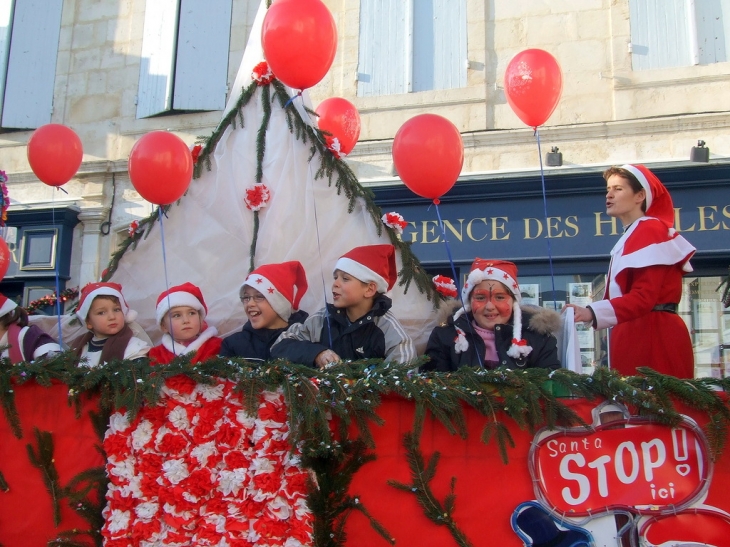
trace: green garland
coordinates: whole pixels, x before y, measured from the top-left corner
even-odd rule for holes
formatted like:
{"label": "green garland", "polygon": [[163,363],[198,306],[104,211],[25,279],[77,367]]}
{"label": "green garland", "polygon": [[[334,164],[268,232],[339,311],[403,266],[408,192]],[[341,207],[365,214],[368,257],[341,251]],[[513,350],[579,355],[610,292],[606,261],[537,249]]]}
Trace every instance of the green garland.
{"label": "green garland", "polygon": [[[285,86],[275,78],[270,84],[260,85],[254,80],[244,89],[235,105],[224,117],[209,137],[199,136],[196,143],[201,146],[194,168],[193,177],[197,179],[202,175],[203,169],[212,170],[212,153],[228,127],[244,126],[244,109],[261,87],[261,105],[264,115],[257,131],[256,148],[256,182],[260,183],[263,177],[263,164],[266,146],[266,136],[272,112],[272,100],[285,112],[288,128],[295,138],[310,146],[310,163],[316,155],[321,162],[314,175],[315,180],[326,178],[330,187],[334,184],[338,194],[343,193],[348,199],[348,213],[352,213],[359,200],[363,201],[379,235],[385,230],[391,242],[400,253],[402,261],[399,284],[406,293],[412,283],[437,307],[446,299],[435,290],[431,277],[424,270],[411,248],[411,244],[402,240],[396,231],[381,222],[382,212],[376,203],[373,192],[360,184],[355,175],[346,163],[334,155],[325,145],[324,134],[304,121],[292,101]],[[123,240],[112,256],[101,280],[108,281],[118,267],[119,261],[130,248],[134,250],[141,239],[147,238],[159,216],[157,210],[139,221],[139,225],[133,234]],[[253,265],[255,253],[256,236],[254,235],[251,248],[251,260]],[[161,209],[166,213],[170,206],[168,205]],[[307,109],[308,114],[317,115]]]}
{"label": "green garland", "polygon": [[[534,434],[540,428],[588,426],[556,393],[593,400],[604,399],[624,404],[632,413],[666,425],[677,425],[682,420],[674,401],[704,413],[711,458],[715,461],[725,447],[730,423],[730,402],[719,393],[730,390],[730,379],[703,379],[682,380],[640,367],[641,376],[625,377],[605,368],[597,368],[593,376],[584,376],[565,369],[489,370],[463,367],[454,372],[413,374],[413,365],[395,365],[372,359],[341,364],[324,371],[276,360],[259,366],[237,358],[214,358],[199,364],[182,355],[166,365],[151,366],[148,360],[115,361],[94,369],[78,365],[78,358],[69,351],[51,358],[13,365],[6,359],[0,360],[0,403],[15,434],[21,430],[14,399],[14,388],[31,380],[48,387],[54,380],[68,385],[69,402],[79,404],[83,394],[99,391],[103,414],[92,416],[97,433],[103,434],[110,410],[125,407],[132,418],[144,406],[158,403],[164,380],[182,373],[196,382],[210,384],[222,379],[233,381],[247,411],[254,414],[262,391],[281,389],[289,409],[290,443],[301,447],[303,462],[318,476],[307,498],[314,516],[315,546],[320,547],[339,547],[346,544],[345,524],[352,511],[362,512],[385,541],[394,542],[392,535],[377,522],[349,488],[354,474],[374,457],[371,424],[383,424],[376,412],[383,396],[394,395],[415,403],[414,430],[404,438],[414,484],[390,483],[415,494],[427,517],[448,527],[456,542],[464,547],[470,544],[451,517],[456,499],[453,492],[439,502],[430,491],[429,482],[433,479],[439,455],[433,454],[426,463],[418,445],[426,414],[436,417],[450,433],[467,437],[463,406],[469,406],[486,418],[481,438],[484,443],[496,443],[504,463],[508,462],[508,449],[515,446],[504,421],[512,420],[517,426]],[[73,530],[59,536],[55,547],[81,546],[75,536],[90,535],[100,546],[101,511],[106,484],[102,469],[91,470],[62,489],[53,481],[52,448],[42,434],[30,455],[43,471],[49,491],[57,493],[54,503],[64,498],[90,522],[90,530]],[[100,492],[101,503],[89,501],[89,493]],[[331,422],[339,424],[336,432],[331,431]],[[354,430],[357,436],[351,440],[347,435]]]}

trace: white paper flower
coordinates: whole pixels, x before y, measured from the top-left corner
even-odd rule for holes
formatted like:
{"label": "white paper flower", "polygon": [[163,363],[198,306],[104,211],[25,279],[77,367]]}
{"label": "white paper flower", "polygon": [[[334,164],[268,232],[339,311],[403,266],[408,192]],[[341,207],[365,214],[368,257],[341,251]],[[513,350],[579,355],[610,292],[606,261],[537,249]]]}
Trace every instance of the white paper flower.
{"label": "white paper flower", "polygon": [[111,415],[109,421],[109,427],[106,433],[105,437],[114,434],[124,431],[128,428],[130,424],[128,420],[128,414],[118,412]]}
{"label": "white paper flower", "polygon": [[228,470],[221,470],[219,474],[219,483],[218,488],[224,495],[237,494],[242,487],[246,477],[246,471],[241,468],[230,471]]}
{"label": "white paper flower", "polygon": [[136,450],[140,450],[149,442],[152,437],[153,429],[154,429],[152,423],[147,420],[142,420],[137,427],[132,433],[132,447]]}
{"label": "white paper flower", "polygon": [[277,496],[267,504],[267,506],[271,513],[279,519],[282,520],[288,519],[291,513],[291,507],[288,500],[279,496]]}
{"label": "white paper flower", "polygon": [[197,446],[191,450],[191,456],[197,459],[202,466],[206,466],[208,457],[216,453],[215,442],[211,441]]}
{"label": "white paper flower", "polygon": [[168,418],[171,423],[179,430],[183,430],[187,429],[190,425],[187,413],[185,409],[181,406],[177,406],[170,412]]}
{"label": "white paper flower", "polygon": [[189,476],[187,466],[183,459],[173,459],[165,461],[162,465],[162,468],[165,476],[171,484],[177,484]]}
{"label": "white paper flower", "polygon": [[129,524],[130,516],[131,516],[129,511],[122,511],[117,509],[113,509],[111,514],[107,520],[109,532],[113,534],[126,529]]}
{"label": "white paper flower", "polygon": [[138,504],[135,508],[135,512],[138,518],[145,519],[150,519],[156,516],[159,510],[159,504],[155,502],[145,502]]}
{"label": "white paper flower", "polygon": [[212,385],[202,384],[197,384],[195,389],[206,401],[210,401],[217,400],[223,398],[223,384]]}

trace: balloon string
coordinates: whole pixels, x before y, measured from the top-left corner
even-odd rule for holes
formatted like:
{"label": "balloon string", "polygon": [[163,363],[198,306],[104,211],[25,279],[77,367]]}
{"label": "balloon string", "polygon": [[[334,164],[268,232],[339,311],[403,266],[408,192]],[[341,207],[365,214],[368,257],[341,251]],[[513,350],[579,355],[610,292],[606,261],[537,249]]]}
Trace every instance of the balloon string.
{"label": "balloon string", "polygon": [[[58,247],[60,242],[60,238],[56,237],[55,246],[55,256],[54,265],[56,301],[56,310],[58,330],[58,338],[59,346],[63,351],[63,339],[61,315],[61,298],[60,285],[59,262],[60,253]],[[52,223],[55,234],[58,234],[55,219],[55,192],[52,192]]]}
{"label": "balloon string", "polygon": [[[327,323],[328,343],[329,349],[333,349],[333,345],[331,327],[331,320],[329,310],[327,304],[327,288],[323,269],[322,248],[321,244],[317,205],[315,197],[314,184],[315,179],[312,170],[312,163],[308,162],[309,177],[308,182],[311,186],[311,192],[314,215],[317,246],[319,258],[320,270],[320,275],[322,282],[322,288],[324,300],[325,319]],[[310,125],[313,125],[313,121],[307,109],[303,109],[309,117]],[[301,96],[304,91],[300,91],[296,96]],[[287,105],[293,101],[294,97],[292,97],[287,104]]]}
{"label": "balloon string", "polygon": [[158,206],[158,216],[160,227],[162,252],[163,266],[167,299],[169,326],[169,332],[172,343],[172,351],[174,356],[176,354],[175,347],[175,342],[173,334],[171,309],[172,309],[169,291],[170,287],[168,277],[166,258],[166,251],[164,233],[163,216],[165,216],[162,209],[162,206]]}
{"label": "balloon string", "polygon": [[285,109],[295,100],[295,98],[302,96],[303,92],[303,90],[300,90],[298,93],[291,97],[290,98],[284,106],[284,110]]}
{"label": "balloon string", "polygon": [[[434,204],[446,249],[449,261],[460,301],[464,310],[466,311],[466,307],[463,299],[463,295],[459,288],[459,284],[451,251],[445,229],[445,225],[440,214],[439,203],[438,199],[435,199],[433,203]],[[467,317],[467,324],[473,337],[476,338],[476,334],[471,323],[468,319],[468,314]],[[480,367],[485,368],[481,356],[477,350],[476,354]]]}
{"label": "balloon string", "polygon": [[[539,162],[540,164],[540,172],[542,188],[542,193],[544,212],[544,216],[546,224],[546,231],[548,228],[548,215],[545,182],[544,171],[541,150],[541,144],[539,130],[535,126],[535,134],[537,141]],[[552,252],[551,247],[551,239],[548,232],[546,239],[547,241],[548,254],[552,287],[553,301],[555,311],[559,311],[557,308],[557,304],[554,273]]]}

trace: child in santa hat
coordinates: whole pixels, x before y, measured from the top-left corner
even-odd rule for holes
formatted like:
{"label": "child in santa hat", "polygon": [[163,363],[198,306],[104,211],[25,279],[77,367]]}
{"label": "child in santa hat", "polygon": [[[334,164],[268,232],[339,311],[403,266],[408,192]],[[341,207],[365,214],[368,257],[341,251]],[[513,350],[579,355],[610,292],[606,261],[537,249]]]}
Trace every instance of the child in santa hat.
{"label": "child in santa hat", "polygon": [[309,314],[298,309],[301,299],[308,287],[305,271],[301,263],[295,260],[278,264],[262,265],[249,274],[238,292],[248,320],[241,331],[224,338],[219,355],[226,357],[240,357],[245,359],[266,361],[271,358],[270,349],[280,334],[293,324],[303,322]]}
{"label": "child in santa hat", "polygon": [[553,333],[558,331],[561,325],[560,316],[554,311],[533,306],[521,306],[521,293],[518,285],[516,264],[508,261],[476,258],[462,290],[463,305],[446,324],[433,329],[427,345],[426,354],[431,360],[422,366],[420,370],[451,371],[463,366],[473,366],[519,368],[537,367],[555,369],[560,367],[557,349],[557,340]]}
{"label": "child in santa hat", "polygon": [[301,324],[294,324],[280,336],[270,350],[273,358],[284,358],[292,362],[320,368],[347,359],[381,358],[388,362],[407,363],[415,358],[415,348],[411,339],[390,310],[393,301],[384,294],[392,288],[397,278],[394,247],[390,245],[371,245],[354,248],[339,259],[334,268],[334,281],[332,286],[333,304],[328,304]]}
{"label": "child in santa hat", "polygon": [[187,282],[181,285],[175,286],[164,292],[158,297],[156,311],[156,320],[164,334],[161,343],[150,350],[149,357],[153,363],[165,364],[171,362],[176,356],[187,355],[192,356],[192,362],[200,362],[218,355],[223,340],[217,336],[217,329],[206,324],[204,320],[207,314],[207,308],[201,290],[191,283]]}
{"label": "child in santa hat", "polygon": [[682,277],[693,270],[689,262],[696,249],[673,228],[675,214],[671,196],[659,179],[645,165],[626,165],[608,168],[603,175],[607,185],[606,202],[607,214],[621,221],[625,231],[612,250],[604,298],[585,307],[569,304],[565,308],[574,308],[575,321],[590,323],[597,329],[613,327],[609,339],[609,365],[624,375],[634,375],[638,366],[648,366],[662,373],[684,378],[694,378],[694,353],[688,329],[683,319],[677,314],[679,302],[682,296]]}
{"label": "child in santa hat", "polygon": [[123,296],[121,285],[109,282],[89,283],[82,289],[76,315],[86,326],[89,332],[71,342],[70,347],[81,358],[86,360],[86,366],[95,367],[113,360],[143,358],[151,348],[147,342],[135,336],[129,325],[136,317],[136,312],[130,310]]}
{"label": "child in santa hat", "polygon": [[5,347],[0,356],[2,358],[9,358],[12,363],[29,362],[46,355],[56,353],[61,351],[59,344],[49,335],[34,325],[28,326],[28,313],[11,300],[0,294],[0,347]]}

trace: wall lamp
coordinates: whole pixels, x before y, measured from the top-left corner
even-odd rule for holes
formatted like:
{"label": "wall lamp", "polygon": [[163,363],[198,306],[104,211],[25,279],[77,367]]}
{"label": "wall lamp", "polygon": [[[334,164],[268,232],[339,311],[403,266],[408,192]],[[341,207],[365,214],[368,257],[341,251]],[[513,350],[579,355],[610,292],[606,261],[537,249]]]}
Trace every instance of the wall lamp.
{"label": "wall lamp", "polygon": [[698,140],[697,146],[692,146],[690,156],[690,161],[695,162],[702,162],[706,163],[709,162],[709,155],[710,153],[709,148],[705,147],[706,142],[702,140]]}
{"label": "wall lamp", "polygon": [[546,165],[551,167],[555,167],[562,166],[563,162],[563,156],[561,152],[559,152],[559,148],[556,146],[551,147],[551,151],[546,154]]}

